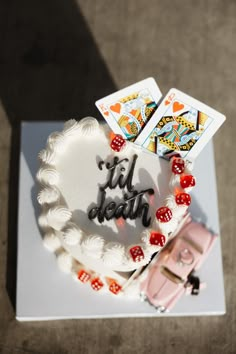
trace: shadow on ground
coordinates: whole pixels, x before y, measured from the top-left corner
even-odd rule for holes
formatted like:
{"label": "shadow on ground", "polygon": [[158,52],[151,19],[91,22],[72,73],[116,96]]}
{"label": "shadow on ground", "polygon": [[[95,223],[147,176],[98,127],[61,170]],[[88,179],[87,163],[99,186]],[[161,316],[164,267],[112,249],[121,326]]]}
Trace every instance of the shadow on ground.
{"label": "shadow on ground", "polygon": [[96,99],[115,91],[115,86],[77,4],[74,0],[59,0],[37,1],[25,0],[20,1],[14,0],[2,0],[0,4],[0,97],[12,127],[11,150],[9,181],[9,202],[7,276],[7,289],[12,303],[15,309],[16,292],[17,214],[18,176],[20,137],[20,122],[27,120],[31,121],[54,120],[65,120],[69,118],[80,118],[89,115],[99,116],[94,104]]}

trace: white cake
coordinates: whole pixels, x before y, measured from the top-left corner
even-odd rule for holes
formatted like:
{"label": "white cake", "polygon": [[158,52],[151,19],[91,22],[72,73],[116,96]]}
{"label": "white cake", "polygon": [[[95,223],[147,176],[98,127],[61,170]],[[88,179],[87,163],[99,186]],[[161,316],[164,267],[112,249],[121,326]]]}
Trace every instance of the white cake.
{"label": "white cake", "polygon": [[[43,209],[39,219],[39,224],[42,229],[45,247],[57,254],[59,267],[64,271],[73,274],[77,280],[78,272],[82,270],[101,279],[105,277],[115,279],[122,286],[127,278],[126,274],[148,264],[152,255],[161,249],[174,234],[182,222],[187,210],[187,205],[177,205],[171,192],[179,181],[179,175],[173,174],[167,161],[147,152],[131,142],[126,142],[125,146],[119,153],[111,149],[110,130],[106,124],[99,124],[96,119],[88,117],[78,122],[74,120],[67,121],[62,132],[52,132],[47,141],[46,148],[39,153],[41,163],[37,176],[40,186],[38,201]],[[156,210],[164,205],[171,209],[172,217],[167,223],[156,219]],[[150,243],[150,235],[153,230],[164,236],[154,243]]]}

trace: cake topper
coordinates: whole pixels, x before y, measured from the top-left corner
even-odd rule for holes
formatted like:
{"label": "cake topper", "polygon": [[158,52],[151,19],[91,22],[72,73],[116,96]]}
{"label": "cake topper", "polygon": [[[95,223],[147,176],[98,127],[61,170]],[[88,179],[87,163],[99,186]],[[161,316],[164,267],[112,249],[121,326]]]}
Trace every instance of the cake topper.
{"label": "cake topper", "polygon": [[[121,217],[124,219],[129,219],[133,220],[141,216],[143,226],[148,227],[151,223],[151,218],[149,215],[149,205],[147,202],[143,202],[143,198],[145,194],[151,195],[155,194],[153,188],[149,188],[139,191],[135,190],[133,184],[133,174],[138,156],[134,154],[132,160],[130,167],[127,171],[123,163],[128,163],[130,159],[126,158],[121,159],[117,156],[114,157],[112,162],[99,161],[98,167],[101,171],[105,165],[108,172],[108,177],[107,181],[104,185],[99,187],[100,199],[99,205],[89,209],[88,216],[90,220],[97,218],[99,223],[103,223],[105,219],[110,220],[114,218],[118,219]],[[117,188],[126,191],[123,196],[123,200],[118,205],[114,200],[106,204],[106,193],[107,189],[111,190]]]}

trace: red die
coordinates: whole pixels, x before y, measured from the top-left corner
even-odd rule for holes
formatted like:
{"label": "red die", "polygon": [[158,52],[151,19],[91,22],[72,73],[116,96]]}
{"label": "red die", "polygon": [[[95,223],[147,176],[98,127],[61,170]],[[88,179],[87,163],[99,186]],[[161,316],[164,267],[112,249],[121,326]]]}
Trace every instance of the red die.
{"label": "red die", "polygon": [[191,203],[191,196],[187,193],[178,193],[175,198],[177,204],[180,205],[184,205],[189,206]]}
{"label": "red die", "polygon": [[110,291],[114,294],[118,294],[122,288],[115,280],[111,282],[109,288]]}
{"label": "red die", "polygon": [[158,221],[163,222],[167,222],[171,220],[172,218],[172,211],[167,207],[159,207],[161,208],[157,209],[156,213],[156,217]]}
{"label": "red die", "polygon": [[91,285],[93,289],[93,290],[98,291],[104,286],[103,282],[101,281],[99,277],[96,277],[98,278],[94,278],[91,282]]}
{"label": "red die", "polygon": [[126,140],[120,135],[115,135],[115,136],[112,140],[110,145],[112,149],[113,150],[117,152],[119,152],[123,147],[124,149],[125,143],[126,145]]}
{"label": "red die", "polygon": [[153,231],[152,231],[150,235],[150,237],[149,241],[151,245],[154,245],[162,247],[164,246],[166,239],[164,235],[160,233]]}
{"label": "red die", "polygon": [[86,283],[91,277],[91,276],[88,272],[83,269],[79,270],[78,274],[78,278],[81,282]]}
{"label": "red die", "polygon": [[186,188],[190,187],[194,187],[196,183],[195,178],[194,176],[190,175],[184,175],[180,177],[180,184],[183,189]]}
{"label": "red die", "polygon": [[172,172],[175,174],[182,174],[184,172],[185,164],[184,160],[181,158],[174,158],[172,162]]}
{"label": "red die", "polygon": [[139,262],[143,260],[144,259],[144,255],[143,251],[141,247],[137,245],[138,246],[133,246],[129,251],[134,262]]}

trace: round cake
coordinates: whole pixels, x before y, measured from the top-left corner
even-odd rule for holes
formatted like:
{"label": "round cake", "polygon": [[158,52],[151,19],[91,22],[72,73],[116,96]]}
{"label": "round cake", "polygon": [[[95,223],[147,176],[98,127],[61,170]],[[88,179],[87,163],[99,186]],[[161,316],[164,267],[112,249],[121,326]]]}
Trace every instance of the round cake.
{"label": "round cake", "polygon": [[37,199],[43,209],[39,218],[39,224],[43,232],[45,246],[52,251],[56,252],[60,268],[67,272],[77,273],[81,265],[99,274],[118,279],[123,277],[120,272],[129,272],[148,264],[153,254],[159,251],[175,233],[182,222],[187,210],[188,202],[183,198],[185,193],[177,201],[173,192],[179,184],[180,173],[174,173],[170,168],[170,163],[162,159],[131,142],[126,141],[120,136],[114,136],[106,124],[99,124],[95,118],[87,117],[78,122],[72,119],[65,123],[63,131],[59,132],[53,132],[48,138],[46,146],[39,154],[41,164],[37,174],[37,179],[41,185]]}

